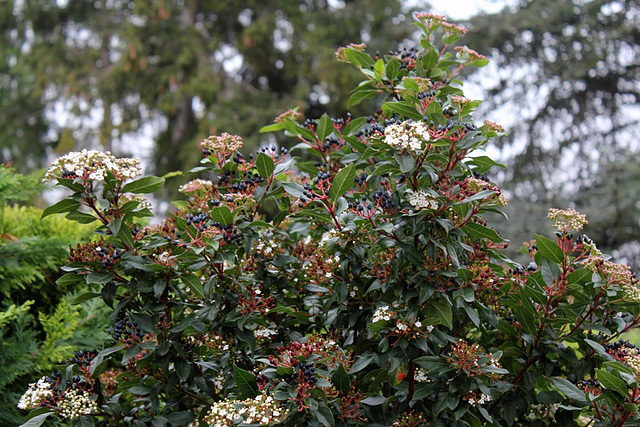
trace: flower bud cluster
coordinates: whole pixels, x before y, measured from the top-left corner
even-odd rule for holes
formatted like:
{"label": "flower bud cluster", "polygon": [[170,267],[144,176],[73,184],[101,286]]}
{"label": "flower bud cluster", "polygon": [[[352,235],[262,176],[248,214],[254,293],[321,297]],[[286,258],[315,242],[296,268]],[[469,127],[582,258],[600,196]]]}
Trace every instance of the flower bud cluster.
{"label": "flower bud cluster", "polygon": [[431,140],[428,126],[423,122],[405,121],[400,123],[392,124],[386,127],[384,131],[384,137],[383,142],[386,144],[396,148],[417,151],[421,151],[423,148],[423,143]]}
{"label": "flower bud cluster", "polygon": [[298,112],[296,107],[296,109],[290,109],[284,112],[279,115],[274,119],[274,123],[285,123],[287,119],[294,121],[296,121],[302,117],[302,113]]}
{"label": "flower bud cluster", "polygon": [[346,53],[346,49],[349,48],[359,52],[364,52],[366,45],[365,43],[357,44],[352,43],[347,46],[338,48],[335,54],[337,61],[341,62],[350,63],[350,61],[347,56]]}
{"label": "flower bud cluster", "polygon": [[[459,57],[463,59],[467,59],[471,62],[478,60],[484,60],[488,59],[485,56],[478,53],[476,51],[465,46],[458,46],[453,49],[458,53]],[[501,130],[504,131],[504,129]]]}
{"label": "flower bud cluster", "polygon": [[199,179],[194,179],[183,185],[179,186],[179,192],[185,194],[189,194],[198,192],[201,190],[208,192],[212,190],[214,186],[213,182],[209,180]]}
{"label": "flower bud cluster", "polygon": [[640,302],[640,287],[634,274],[627,265],[616,263],[604,259],[600,256],[590,255],[582,261],[583,266],[591,271],[600,275],[608,286],[617,286],[622,290],[624,300],[631,302]]}
{"label": "flower bud cluster", "polygon": [[83,415],[88,415],[98,411],[98,407],[95,401],[93,400],[81,390],[75,389],[65,391],[64,396],[60,402],[58,402],[58,407],[61,417],[70,419],[77,418]]}
{"label": "flower bud cluster", "polygon": [[282,424],[289,413],[286,409],[281,407],[280,403],[269,396],[262,394],[252,399],[248,399],[240,401],[225,400],[214,403],[203,419],[204,424],[219,427],[237,425],[237,424],[248,425],[246,424],[265,426]]}
{"label": "flower bud cluster", "polygon": [[85,149],[80,152],[72,152],[57,159],[53,162],[44,177],[43,181],[49,181],[59,178],[67,178],[69,179],[80,178],[84,180],[103,181],[108,172],[112,173],[116,179],[123,181],[128,179],[132,179],[141,174],[141,170],[139,160],[135,158],[123,158],[119,159],[111,155],[111,153]]}
{"label": "flower bud cluster", "polygon": [[127,193],[128,194],[123,194],[119,197],[118,202],[118,208],[122,208],[126,204],[133,201],[138,202],[138,205],[136,209],[147,209],[152,210],[152,205],[148,199],[140,195]]}
{"label": "flower bud cluster", "polygon": [[392,427],[423,427],[429,425],[423,413],[417,413],[414,411],[403,414],[397,419],[393,422]]}
{"label": "flower bud cluster", "polygon": [[208,156],[214,154],[226,157],[239,149],[243,146],[243,139],[239,136],[235,135],[231,135],[225,132],[218,136],[213,135],[203,140],[200,144],[204,156]]}
{"label": "flower bud cluster", "polygon": [[547,215],[547,218],[553,221],[553,227],[557,229],[560,232],[565,232],[571,230],[578,231],[582,229],[584,225],[588,223],[586,216],[581,214],[574,209],[571,208],[564,210],[554,208],[550,208]]}
{"label": "flower bud cluster", "polygon": [[465,373],[467,376],[472,377],[479,375],[481,372],[481,367],[479,363],[479,360],[482,353],[482,348],[476,343],[470,344],[460,338],[459,340],[452,344],[452,350],[447,360],[460,373]]}
{"label": "flower bud cluster", "polygon": [[501,192],[501,189],[497,186],[491,184],[481,179],[473,177],[467,177],[461,185],[461,193],[468,197],[472,196],[477,193],[486,190],[493,191],[497,194],[491,197],[495,203],[501,206],[507,206],[508,203],[505,197]]}
{"label": "flower bud cluster", "polygon": [[246,294],[238,293],[238,307],[241,313],[246,314],[263,314],[268,313],[271,309],[275,307],[275,301],[273,297],[268,297],[263,295],[262,284],[258,284],[255,288],[246,288]]}

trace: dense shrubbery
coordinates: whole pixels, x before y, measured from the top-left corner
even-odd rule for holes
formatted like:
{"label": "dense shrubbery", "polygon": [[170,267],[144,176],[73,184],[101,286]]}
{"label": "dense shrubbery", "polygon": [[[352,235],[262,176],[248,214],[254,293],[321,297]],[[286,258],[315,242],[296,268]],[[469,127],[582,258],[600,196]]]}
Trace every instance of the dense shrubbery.
{"label": "dense shrubbery", "polygon": [[[112,310],[111,342],[98,352],[80,352],[61,373],[40,379],[22,396],[20,407],[33,409],[31,426],[54,413],[79,425],[128,423],[136,425],[391,425],[402,426],[599,424],[621,425],[634,416],[640,398],[638,349],[617,339],[640,321],[640,288],[626,267],[608,261],[587,237],[575,235],[587,220],[575,211],[553,210],[548,214],[558,231],[555,239],[539,235],[524,249],[532,262],[523,268],[500,253],[507,243],[482,218],[507,203],[501,193],[484,175],[497,163],[476,152],[504,130],[494,123],[474,124],[471,115],[478,102],[465,98],[456,77],[464,67],[485,65],[487,59],[465,47],[446,49],[466,31],[436,15],[418,14],[417,25],[425,32],[417,48],[372,58],[361,44],[338,50],[338,59],[359,67],[367,79],[354,90],[349,105],[381,96],[380,109],[368,118],[322,118],[300,122],[295,110],[285,113],[263,131],[283,131],[300,141],[291,152],[305,152],[316,160],[301,162],[284,150],[266,146],[255,155],[241,154],[242,138],[225,134],[202,141],[202,165],[191,171],[204,177],[181,187],[188,200],[174,203],[178,210],[159,225],[144,227],[138,221],[151,213],[140,195],[160,189],[164,180],[153,176],[132,180],[139,172],[136,162],[93,151],[73,153],[58,160],[47,175],[73,194],[46,210],[45,215],[63,212],[78,222],[99,220],[101,238],[74,248],[61,282],[86,284],[88,291],[78,301],[100,297]],[[262,206],[274,200],[278,213],[266,218]],[[442,34],[443,49],[434,45],[436,34]]]}
{"label": "dense shrubbery", "polygon": [[0,166],[0,293],[2,297],[0,308],[0,407],[3,425],[19,425],[23,415],[14,404],[36,374],[49,371],[72,355],[78,346],[101,343],[107,336],[104,330],[108,323],[108,314],[104,306],[97,301],[87,301],[80,305],[71,304],[80,290],[71,283],[54,283],[62,274],[59,269],[67,261],[70,245],[91,237],[92,226],[79,227],[62,217],[49,217],[41,220],[42,210],[17,204],[25,203],[42,188],[40,182],[42,171],[24,177],[8,166]]}

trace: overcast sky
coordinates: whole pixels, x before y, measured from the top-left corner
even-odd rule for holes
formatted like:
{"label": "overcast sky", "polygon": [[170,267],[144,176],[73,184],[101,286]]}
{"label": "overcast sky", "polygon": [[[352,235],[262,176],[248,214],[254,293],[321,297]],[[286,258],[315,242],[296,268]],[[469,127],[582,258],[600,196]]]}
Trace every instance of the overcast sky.
{"label": "overcast sky", "polygon": [[438,13],[446,15],[450,20],[461,19],[465,19],[476,14],[481,12],[490,13],[495,13],[500,11],[506,6],[510,6],[516,4],[518,0],[430,0],[429,2],[432,7],[432,11]]}

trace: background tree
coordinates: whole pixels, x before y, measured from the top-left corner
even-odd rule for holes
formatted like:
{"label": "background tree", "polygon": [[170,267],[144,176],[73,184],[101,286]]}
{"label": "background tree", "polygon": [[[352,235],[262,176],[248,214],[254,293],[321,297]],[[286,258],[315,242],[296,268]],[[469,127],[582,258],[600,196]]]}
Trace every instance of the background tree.
{"label": "background tree", "polygon": [[480,51],[493,52],[493,69],[482,75],[494,83],[487,93],[485,111],[495,111],[494,116],[508,128],[509,136],[497,142],[512,167],[500,179],[512,194],[509,213],[517,212],[504,232],[517,244],[540,225],[532,222],[532,218],[542,218],[547,207],[571,202],[589,214],[591,223],[587,230],[609,250],[640,237],[638,199],[632,190],[639,184],[635,167],[638,154],[637,134],[640,129],[638,120],[640,87],[636,84],[640,77],[640,9],[635,1],[608,1],[594,0],[578,3],[571,1],[530,0],[520,2],[517,8],[504,10],[499,14],[474,17],[471,21],[470,45]]}
{"label": "background tree", "polygon": [[[128,153],[135,144],[136,132],[145,132],[155,138],[154,164],[160,173],[177,170],[196,159],[188,159],[194,144],[223,125],[229,131],[249,135],[248,142],[254,146],[260,144],[259,127],[287,109],[300,104],[301,111],[310,116],[318,116],[320,110],[343,116],[347,105],[339,103],[356,79],[355,73],[337,70],[333,64],[335,48],[349,42],[372,39],[372,34],[384,34],[389,39],[400,41],[410,32],[410,27],[394,25],[405,19],[398,1],[364,0],[341,2],[332,7],[327,1],[211,2],[194,0],[137,2],[35,0],[27,2],[5,2],[2,6],[3,63],[1,84],[8,113],[0,128],[3,144],[2,159],[23,167],[41,164],[52,147],[59,153],[91,145]],[[28,111],[20,120],[10,120],[23,111]]]}

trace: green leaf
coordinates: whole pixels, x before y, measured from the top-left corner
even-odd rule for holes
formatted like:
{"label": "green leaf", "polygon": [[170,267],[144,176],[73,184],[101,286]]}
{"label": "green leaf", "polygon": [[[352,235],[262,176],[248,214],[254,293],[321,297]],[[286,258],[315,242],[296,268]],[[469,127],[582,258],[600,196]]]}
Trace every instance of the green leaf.
{"label": "green leaf", "polygon": [[349,372],[352,374],[356,373],[362,370],[368,366],[376,357],[376,355],[374,354],[367,354],[365,355],[360,355],[351,367]]}
{"label": "green leaf", "polygon": [[350,62],[355,65],[359,67],[369,67],[373,62],[372,58],[367,53],[361,52],[349,47],[347,47],[344,52]]}
{"label": "green leaf", "polygon": [[154,176],[147,176],[139,179],[128,183],[122,188],[122,193],[127,193],[144,194],[153,193],[161,188],[165,180],[162,178]]}
{"label": "green leaf", "polygon": [[197,276],[188,274],[184,274],[180,277],[182,282],[190,288],[199,298],[203,299],[205,298],[204,287],[201,281]]}
{"label": "green leaf", "polygon": [[260,152],[256,159],[256,168],[260,176],[266,179],[270,178],[275,168],[274,162],[272,158],[264,153]]}
{"label": "green leaf", "polygon": [[329,193],[329,198],[335,203],[339,197],[346,193],[354,184],[356,176],[355,164],[351,162],[351,164],[338,172],[335,177],[332,183]]}
{"label": "green leaf", "polygon": [[377,80],[381,80],[384,74],[385,68],[384,62],[382,59],[378,59],[374,65],[374,73],[377,79]]}
{"label": "green leaf", "polygon": [[417,365],[422,367],[437,375],[440,375],[453,370],[451,364],[446,361],[438,356],[422,356],[413,360]]}
{"label": "green leaf", "polygon": [[493,242],[498,243],[502,242],[505,240],[499,236],[496,231],[490,228],[484,226],[480,224],[469,221],[462,229],[472,240],[478,240],[487,239]]}
{"label": "green leaf", "polygon": [[333,123],[330,117],[325,113],[320,119],[317,126],[316,131],[319,141],[323,141],[334,131]]}
{"label": "green leaf", "polygon": [[263,133],[270,132],[279,131],[285,128],[285,127],[284,123],[276,123],[262,127],[259,131],[259,133]]}
{"label": "green leaf", "polygon": [[445,326],[450,329],[453,329],[453,317],[452,308],[448,301],[443,298],[437,301],[432,303],[432,305],[436,312],[435,315],[439,319],[439,323]]}
{"label": "green leaf", "polygon": [[629,393],[626,382],[612,373],[609,372],[605,369],[596,369],[596,375],[597,379],[605,389],[611,390],[619,393],[623,396],[628,397]]}
{"label": "green leaf", "polygon": [[104,272],[93,272],[85,276],[85,282],[88,284],[104,284],[110,281],[115,277],[113,273],[106,271]]}
{"label": "green leaf", "polygon": [[333,414],[330,410],[325,407],[320,407],[316,410],[312,409],[310,411],[313,417],[319,421],[323,427],[335,427],[335,420]]}
{"label": "green leaf", "polygon": [[77,222],[81,224],[88,224],[93,222],[97,220],[99,218],[94,217],[93,215],[77,211],[74,211],[67,214],[66,217],[69,220]]}
{"label": "green leaf", "polygon": [[[25,423],[21,424],[20,427],[37,427],[43,424],[48,417],[55,413],[46,407],[41,409],[37,409],[32,412],[38,414],[34,416],[30,415],[28,419]],[[39,413],[43,410],[45,410],[48,412]]]}
{"label": "green leaf", "polygon": [[72,301],[71,305],[77,305],[82,303],[88,300],[98,297],[102,296],[101,295],[100,293],[92,292],[86,292],[82,294],[81,294]]}
{"label": "green leaf", "polygon": [[384,104],[386,106],[396,113],[404,117],[410,118],[417,121],[422,121],[422,115],[417,111],[415,106],[411,103],[406,101],[399,101],[397,102],[388,102]]}
{"label": "green leaf", "polygon": [[394,157],[398,163],[401,172],[406,173],[410,172],[415,166],[415,159],[410,153],[406,153],[402,155],[396,154]]}
{"label": "green leaf", "polygon": [[585,268],[581,268],[573,272],[567,276],[567,284],[574,284],[583,285],[591,281],[593,276],[593,272]]}
{"label": "green leaf", "polygon": [[217,222],[223,225],[231,225],[235,218],[235,214],[226,206],[220,206],[212,209],[210,213],[211,219],[215,222]]}
{"label": "green leaf", "polygon": [[584,392],[578,388],[573,384],[566,379],[561,377],[553,377],[552,380],[557,389],[569,398],[578,402],[586,404],[586,396]]}
{"label": "green leaf", "polygon": [[82,280],[82,277],[75,273],[71,272],[72,273],[67,273],[62,276],[56,280],[56,284],[61,287],[64,287],[68,285],[77,283]]}
{"label": "green leaf", "polygon": [[41,219],[53,214],[76,211],[80,207],[80,203],[76,200],[70,199],[63,199],[55,204],[46,208],[42,214]]}
{"label": "green leaf", "polygon": [[562,264],[564,260],[564,254],[561,249],[557,244],[557,243],[546,237],[538,234],[534,234],[538,251],[543,257],[557,264]]}
{"label": "green leaf", "polygon": [[332,382],[336,390],[344,392],[345,397],[350,392],[351,388],[351,382],[349,377],[343,365],[341,364],[331,377]]}
{"label": "green leaf", "polygon": [[284,188],[285,192],[296,198],[300,198],[303,194],[304,190],[302,186],[300,184],[293,182],[284,182],[286,183],[282,183],[282,187]]}
{"label": "green leaf", "polygon": [[356,105],[360,104],[363,100],[372,98],[376,96],[378,92],[375,90],[364,90],[360,91],[355,91],[349,98],[347,104],[347,108],[349,109]]}
{"label": "green leaf", "polygon": [[254,375],[247,371],[240,368],[234,364],[233,369],[233,376],[236,383],[236,387],[237,391],[241,397],[248,398],[254,398],[257,394],[258,390],[256,382]]}
{"label": "green leaf", "polygon": [[360,118],[351,119],[347,125],[346,125],[342,131],[343,136],[344,135],[350,135],[354,133],[364,126],[367,122],[367,118],[365,117],[358,117]]}
{"label": "green leaf", "polygon": [[425,70],[429,70],[432,67],[437,63],[439,54],[438,53],[435,49],[430,49],[429,51],[425,53],[423,58],[422,61],[423,66]]}
{"label": "green leaf", "polygon": [[472,158],[468,163],[477,167],[472,170],[478,173],[483,174],[487,172],[491,167],[496,166],[506,169],[505,165],[496,162],[488,156],[478,156]]}
{"label": "green leaf", "polygon": [[395,58],[391,58],[387,64],[385,70],[387,78],[391,81],[395,80],[398,75],[399,72],[401,67],[401,63],[399,59]]}

